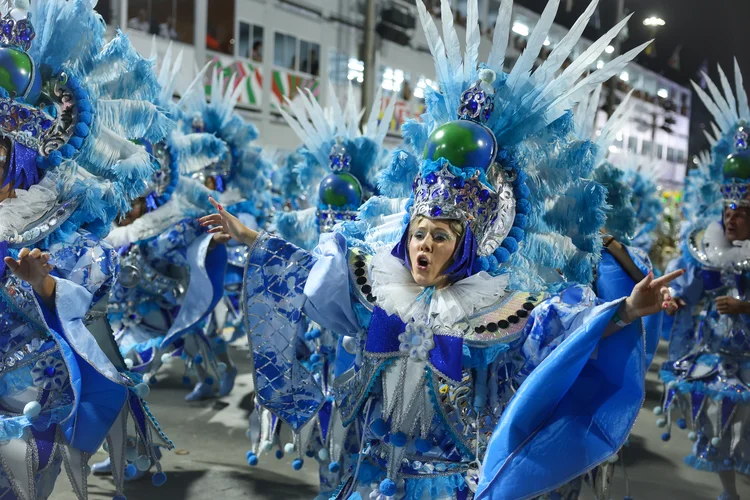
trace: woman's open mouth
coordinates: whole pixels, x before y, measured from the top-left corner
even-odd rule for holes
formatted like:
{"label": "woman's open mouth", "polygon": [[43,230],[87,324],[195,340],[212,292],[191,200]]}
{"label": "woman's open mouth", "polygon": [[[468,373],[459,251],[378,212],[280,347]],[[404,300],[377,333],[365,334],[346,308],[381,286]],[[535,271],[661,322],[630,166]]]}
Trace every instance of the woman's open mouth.
{"label": "woman's open mouth", "polygon": [[417,257],[417,267],[419,270],[426,271],[430,264],[429,259],[425,256],[421,255]]}

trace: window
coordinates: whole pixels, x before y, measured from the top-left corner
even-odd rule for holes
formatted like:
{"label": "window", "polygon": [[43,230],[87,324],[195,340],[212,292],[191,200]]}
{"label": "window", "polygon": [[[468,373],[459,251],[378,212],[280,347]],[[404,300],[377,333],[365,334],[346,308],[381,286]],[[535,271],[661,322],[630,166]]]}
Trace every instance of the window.
{"label": "window", "polygon": [[638,140],[637,137],[632,136],[628,138],[628,151],[634,153],[638,152],[637,151]]}
{"label": "window", "polygon": [[650,156],[652,152],[653,145],[652,141],[643,140],[641,144],[641,155],[646,156]]}
{"label": "window", "polygon": [[663,159],[663,145],[659,144],[657,146],[657,152],[656,157],[659,159]]}
{"label": "window", "polygon": [[675,162],[677,161],[676,152],[674,148],[668,147],[667,150],[667,161],[671,162]]}
{"label": "window", "polygon": [[348,59],[348,70],[347,79],[353,82],[362,83],[364,74],[364,62],[353,58]]}
{"label": "window", "polygon": [[618,150],[621,150],[623,147],[623,140],[624,138],[622,133],[618,133],[614,142],[614,147],[615,145]]}
{"label": "window", "polygon": [[[194,37],[194,20],[195,0],[167,0],[156,2],[152,0],[128,0],[128,19],[127,24],[129,29],[180,41],[192,45]],[[117,3],[110,0],[97,3],[97,10],[107,19],[104,10],[113,11],[111,6]]]}
{"label": "window", "polygon": [[685,163],[686,161],[686,155],[685,151],[681,150],[678,150],[677,153],[677,157],[676,161],[679,163]]}
{"label": "window", "polygon": [[239,37],[238,56],[259,62],[263,62],[263,45],[264,31],[263,27],[239,21]]}
{"label": "window", "polygon": [[314,43],[301,40],[300,43],[300,60],[299,71],[307,73],[317,77],[319,73],[319,58],[320,48],[319,44]]}
{"label": "window", "polygon": [[319,44],[303,40],[299,40],[293,36],[280,33],[275,33],[274,56],[274,63],[277,67],[300,71],[316,76],[319,74],[319,64],[320,48]]}
{"label": "window", "polygon": [[395,92],[400,92],[405,79],[405,75],[403,71],[399,69],[395,69],[388,67],[384,67],[382,74],[382,80],[381,85],[383,89]]}
{"label": "window", "polygon": [[206,47],[210,50],[226,54],[233,55],[235,42],[234,29],[234,14],[235,0],[210,0],[207,19],[207,24]]}
{"label": "window", "polygon": [[289,69],[295,69],[296,65],[296,53],[297,41],[296,37],[279,33],[275,33],[274,56],[274,64],[279,67]]}

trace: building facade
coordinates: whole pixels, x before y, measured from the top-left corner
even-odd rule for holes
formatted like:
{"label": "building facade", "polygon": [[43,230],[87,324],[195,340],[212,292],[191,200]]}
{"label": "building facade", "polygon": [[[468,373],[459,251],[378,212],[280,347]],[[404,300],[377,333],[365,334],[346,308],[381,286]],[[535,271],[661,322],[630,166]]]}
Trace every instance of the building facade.
{"label": "building facade", "polygon": [[[110,25],[127,31],[134,45],[145,54],[150,54],[154,39],[157,52],[163,55],[171,41],[174,50],[183,49],[186,62],[178,89],[184,89],[202,65],[209,61],[229,75],[236,74],[243,88],[238,108],[260,129],[260,143],[275,148],[291,150],[298,145],[297,138],[281,119],[278,109],[301,90],[310,91],[324,106],[334,93],[344,99],[351,83],[354,97],[358,103],[365,76],[362,53],[364,21],[364,0],[100,0],[97,7]],[[691,94],[689,90],[632,63],[615,80],[619,99],[632,88],[637,102],[631,118],[611,150],[613,161],[633,163],[654,173],[667,188],[681,184],[686,167]],[[418,118],[423,108],[424,89],[433,83],[434,69],[424,36],[417,24],[414,0],[378,0],[375,85],[388,97],[398,99],[388,141],[393,146],[398,145],[400,124],[410,118]],[[514,6],[509,67],[520,53],[539,15],[520,6]],[[480,0],[480,18],[486,43],[481,48],[488,52],[500,0]],[[568,31],[563,26],[554,25],[543,59]],[[456,23],[460,26],[466,19],[466,0],[453,0]],[[439,0],[427,0],[428,9],[439,12]],[[580,54],[591,42],[582,39],[575,50]],[[598,119],[603,123],[606,115],[602,110]]]}

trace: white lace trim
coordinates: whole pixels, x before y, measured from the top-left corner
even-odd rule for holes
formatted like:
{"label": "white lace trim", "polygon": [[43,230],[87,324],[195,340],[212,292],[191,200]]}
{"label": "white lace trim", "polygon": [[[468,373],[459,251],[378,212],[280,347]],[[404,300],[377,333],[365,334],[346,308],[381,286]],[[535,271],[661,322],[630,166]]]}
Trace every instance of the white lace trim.
{"label": "white lace trim", "polygon": [[731,243],[727,240],[722,226],[717,222],[713,222],[707,227],[703,236],[703,249],[706,255],[709,265],[724,270],[730,270],[743,261],[750,260],[750,240],[738,241]]}
{"label": "white lace trim", "polygon": [[30,225],[37,221],[56,206],[59,197],[58,178],[53,172],[48,172],[40,182],[32,186],[27,190],[16,189],[15,193],[16,197],[6,199],[0,203],[0,241],[5,241],[17,235]]}
{"label": "white lace trim", "polygon": [[435,290],[429,306],[422,300],[415,300],[425,290],[415,282],[410,272],[400,260],[390,254],[390,249],[383,249],[373,257],[371,265],[371,276],[373,295],[378,297],[378,305],[389,314],[396,314],[405,322],[426,316],[432,319],[433,324],[450,328],[474,315],[476,312],[493,304],[505,295],[505,290],[509,280],[508,274],[494,277],[485,272],[480,272],[441,289]]}

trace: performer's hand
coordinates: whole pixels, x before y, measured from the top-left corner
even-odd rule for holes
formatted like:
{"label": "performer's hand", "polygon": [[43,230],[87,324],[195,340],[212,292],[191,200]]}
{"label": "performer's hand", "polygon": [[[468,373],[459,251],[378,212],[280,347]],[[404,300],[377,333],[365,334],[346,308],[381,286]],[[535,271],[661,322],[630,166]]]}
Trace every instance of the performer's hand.
{"label": "performer's hand", "polygon": [[210,246],[213,247],[219,245],[228,243],[231,239],[230,235],[222,231],[217,233],[213,234],[212,239]]}
{"label": "performer's hand", "polygon": [[742,301],[733,297],[727,296],[722,296],[717,298],[716,297],[714,304],[717,312],[724,315],[741,314],[750,312],[750,303]]}
{"label": "performer's hand", "polygon": [[673,316],[681,309],[687,305],[685,301],[678,297],[674,297],[670,299],[667,299],[663,305],[665,311],[669,316]]}
{"label": "performer's hand", "polygon": [[684,270],[680,269],[656,279],[654,277],[653,272],[651,272],[640,282],[635,286],[631,294],[625,302],[623,322],[631,322],[639,318],[660,312],[664,307],[665,302],[671,299],[670,292],[668,286],[670,282],[684,274]]}
{"label": "performer's hand", "polygon": [[50,253],[40,251],[38,248],[31,250],[27,248],[23,248],[18,255],[18,260],[9,257],[5,257],[4,261],[13,274],[30,284],[34,290],[47,305],[51,305],[56,287],[56,283],[49,273],[55,268],[49,263],[50,257]]}
{"label": "performer's hand", "polygon": [[198,219],[201,226],[209,228],[208,232],[216,235],[225,242],[232,238],[241,243],[251,245],[257,237],[258,233],[244,225],[241,221],[229,213],[214,199],[210,196],[209,200],[213,206],[217,209],[218,213],[209,215]]}

